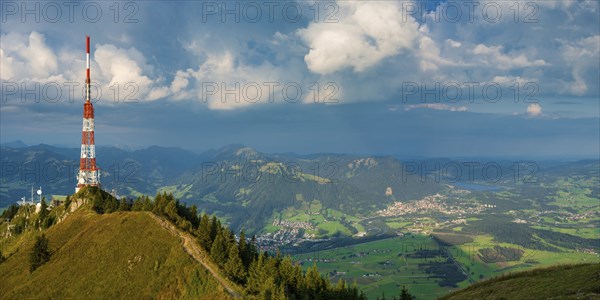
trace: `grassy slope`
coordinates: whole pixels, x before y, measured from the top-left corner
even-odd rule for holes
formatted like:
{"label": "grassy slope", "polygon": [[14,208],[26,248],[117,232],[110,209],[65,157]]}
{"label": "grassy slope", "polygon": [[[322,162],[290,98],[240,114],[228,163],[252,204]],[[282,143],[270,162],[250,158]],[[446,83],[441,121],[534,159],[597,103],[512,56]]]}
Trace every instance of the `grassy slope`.
{"label": "grassy slope", "polygon": [[464,289],[450,294],[442,298],[447,300],[454,299],[570,299],[600,299],[600,264],[580,264],[576,265],[561,265],[504,275],[477,283]]}
{"label": "grassy slope", "polygon": [[0,265],[0,282],[1,298],[79,298],[85,296],[92,299],[133,298],[184,298],[205,299],[228,298],[222,288],[210,274],[190,257],[183,249],[179,238],[174,236],[162,227],[145,212],[130,212],[99,215],[86,209],[80,209],[60,223],[50,228],[46,233],[53,254],[49,262],[30,274],[28,268],[29,253],[34,241],[33,237],[26,239],[16,252]]}

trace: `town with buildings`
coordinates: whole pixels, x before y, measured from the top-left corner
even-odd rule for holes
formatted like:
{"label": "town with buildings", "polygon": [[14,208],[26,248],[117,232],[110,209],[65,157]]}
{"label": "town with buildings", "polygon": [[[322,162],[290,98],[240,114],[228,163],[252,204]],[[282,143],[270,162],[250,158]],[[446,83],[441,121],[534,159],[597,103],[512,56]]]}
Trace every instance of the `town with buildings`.
{"label": "town with buildings", "polygon": [[450,215],[457,215],[461,216],[480,213],[487,209],[495,207],[495,205],[475,203],[466,203],[458,205],[450,205],[443,201],[448,197],[440,194],[434,194],[436,195],[427,196],[419,200],[411,202],[395,202],[387,208],[376,213],[380,216],[385,217],[389,217],[416,214],[428,214],[434,212]]}

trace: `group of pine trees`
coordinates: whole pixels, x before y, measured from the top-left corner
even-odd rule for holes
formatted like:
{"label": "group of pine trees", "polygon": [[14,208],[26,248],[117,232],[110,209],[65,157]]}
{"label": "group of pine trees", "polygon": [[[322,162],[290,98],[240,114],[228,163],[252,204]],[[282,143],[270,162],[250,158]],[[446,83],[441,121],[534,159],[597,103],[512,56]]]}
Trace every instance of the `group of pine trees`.
{"label": "group of pine trees", "polygon": [[[0,214],[0,218],[4,220],[10,220],[14,225],[13,233],[18,234],[22,233],[28,226],[37,230],[46,229],[57,222],[55,216],[51,214],[46,203],[45,198],[42,197],[38,213],[34,215],[35,206],[18,206],[16,203],[10,206]],[[29,271],[32,272],[49,260],[51,255],[48,244],[48,239],[42,234],[41,236],[37,236],[34,244],[29,254]],[[0,263],[4,262],[7,258],[3,256],[2,252],[0,250]]]}
{"label": "group of pine trees", "polygon": [[153,200],[146,196],[139,197],[130,204],[125,200],[118,201],[105,195],[95,197],[92,206],[98,213],[106,213],[123,210],[138,211],[149,211],[170,221],[179,228],[192,234],[209,255],[211,260],[220,267],[231,280],[242,286],[247,297],[265,299],[366,299],[365,295],[357,289],[355,285],[350,286],[343,279],[333,286],[328,279],[322,277],[315,264],[304,273],[299,264],[294,264],[289,256],[283,257],[278,253],[274,255],[259,251],[256,246],[254,236],[248,240],[242,230],[237,238],[231,230],[222,224],[218,218],[204,214],[200,217],[195,205],[189,207],[175,199],[172,194],[158,193]]}
{"label": "group of pine trees", "polygon": [[36,230],[46,229],[56,223],[56,215],[51,214],[47,204],[45,198],[41,199],[39,212],[35,215],[34,212],[36,210],[35,206],[20,206],[16,204],[12,204],[0,215],[0,219],[5,220],[10,220],[15,226],[12,231],[13,233],[18,234],[24,232],[26,228],[33,228]]}
{"label": "group of pine trees", "polygon": [[11,220],[18,212],[19,210],[19,205],[15,203],[13,204],[12,204],[0,214],[0,218],[5,219]]}
{"label": "group of pine trees", "polygon": [[[89,195],[85,195],[91,200],[92,209],[98,213],[102,214],[105,213],[110,213],[118,211],[127,211],[131,210],[131,206],[126,198],[121,199],[120,201],[110,194],[98,188],[93,187],[88,189]],[[67,207],[70,202],[69,196],[65,204]]]}
{"label": "group of pine trees", "polygon": [[46,229],[56,223],[56,220],[55,215],[51,215],[45,200],[45,198],[42,198],[40,206],[40,209],[37,221],[36,227],[39,228]]}
{"label": "group of pine trees", "polygon": [[[398,298],[395,297],[397,296],[393,296],[390,300],[413,300],[415,297],[409,293],[409,292],[404,285],[403,287]],[[380,299],[379,296],[375,299],[379,300],[387,300],[387,299],[384,293],[382,293],[382,297]]]}
{"label": "group of pine trees", "polygon": [[244,283],[250,263],[259,255],[253,241],[248,244],[243,229],[240,233],[239,242],[237,242],[233,233],[227,228],[222,226],[219,220],[214,215],[211,219],[207,214],[203,214],[194,233],[197,238],[198,243],[209,253],[212,260],[223,269],[232,280],[238,283]]}
{"label": "group of pine trees", "polygon": [[209,253],[212,260],[221,267],[232,280],[243,286],[248,296],[256,296],[261,299],[367,299],[355,286],[348,286],[344,280],[340,280],[335,286],[330,283],[328,279],[322,278],[315,264],[304,273],[299,264],[294,264],[290,256],[282,257],[280,252],[273,256],[257,250],[254,235],[248,242],[242,229],[237,240],[232,232],[226,227],[222,226],[219,220],[215,217],[210,218],[206,213],[200,219],[200,224],[195,232],[199,244]]}

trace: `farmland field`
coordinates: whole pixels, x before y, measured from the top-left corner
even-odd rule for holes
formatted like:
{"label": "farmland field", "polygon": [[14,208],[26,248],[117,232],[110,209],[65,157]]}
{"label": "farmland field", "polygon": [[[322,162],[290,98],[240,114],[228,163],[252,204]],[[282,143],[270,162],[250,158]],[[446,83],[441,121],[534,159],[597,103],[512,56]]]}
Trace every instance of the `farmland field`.
{"label": "farmland field", "polygon": [[[335,282],[340,277],[351,283],[356,282],[359,288],[363,288],[365,292],[371,299],[380,296],[382,292],[390,296],[397,292],[400,287],[405,286],[420,299],[435,299],[456,289],[468,286],[472,282],[496,276],[506,272],[512,272],[546,265],[587,262],[600,262],[597,255],[572,251],[568,252],[555,252],[527,249],[515,244],[494,242],[492,236],[480,235],[476,236],[456,235],[436,235],[437,238],[442,237],[445,242],[441,244],[431,236],[414,234],[408,234],[401,237],[397,237],[327,250],[294,255],[294,260],[301,262],[305,269],[315,264]],[[482,260],[482,253],[486,253],[486,249],[494,249],[494,247],[502,247],[522,254],[518,260],[487,263]]]}

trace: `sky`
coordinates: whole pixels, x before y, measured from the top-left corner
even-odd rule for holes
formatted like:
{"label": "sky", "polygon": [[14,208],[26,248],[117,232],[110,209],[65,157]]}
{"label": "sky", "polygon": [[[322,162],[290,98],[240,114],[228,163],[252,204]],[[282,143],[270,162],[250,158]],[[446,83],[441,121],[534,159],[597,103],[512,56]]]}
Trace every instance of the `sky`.
{"label": "sky", "polygon": [[345,1],[186,1],[75,2],[2,1],[0,9],[0,78],[2,82],[0,109],[0,143],[21,140],[30,145],[42,143],[79,147],[85,73],[85,35],[91,35],[91,71],[96,121],[96,144],[135,148],[153,145],[178,146],[195,152],[239,142],[263,152],[315,153],[320,152],[438,156],[513,156],[542,157],[557,156],[598,157],[600,153],[600,4],[596,1]]}

